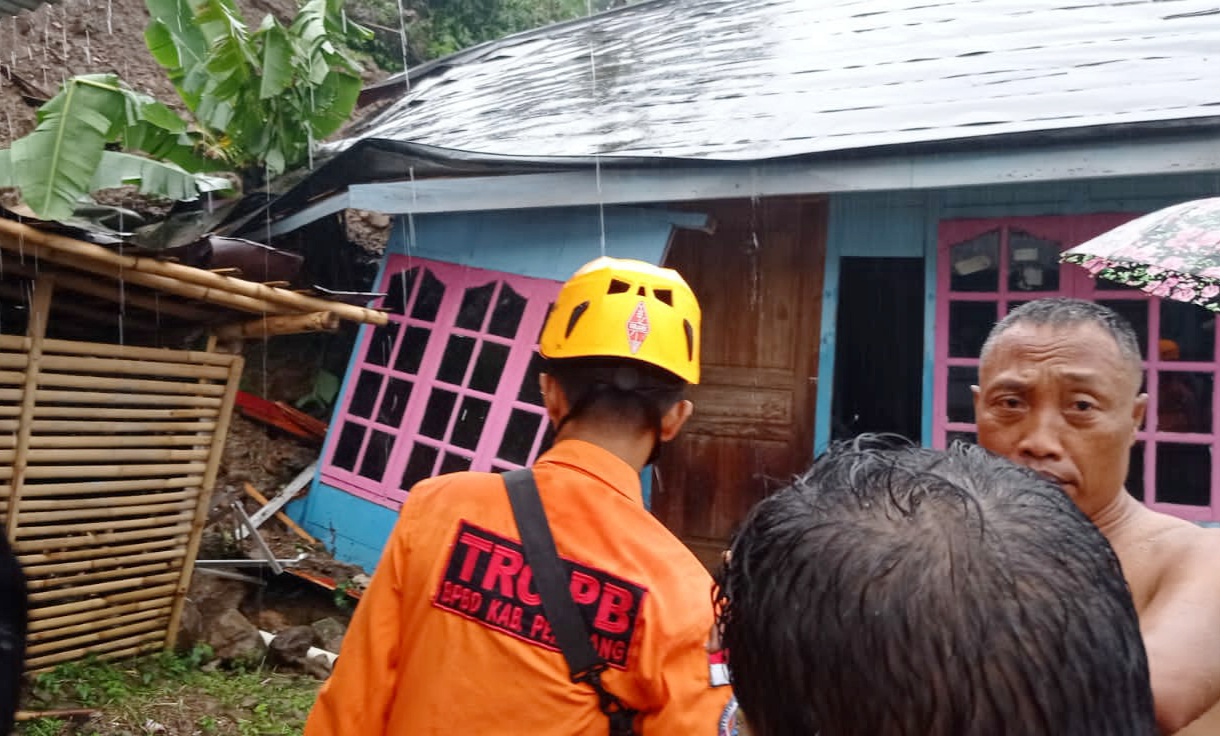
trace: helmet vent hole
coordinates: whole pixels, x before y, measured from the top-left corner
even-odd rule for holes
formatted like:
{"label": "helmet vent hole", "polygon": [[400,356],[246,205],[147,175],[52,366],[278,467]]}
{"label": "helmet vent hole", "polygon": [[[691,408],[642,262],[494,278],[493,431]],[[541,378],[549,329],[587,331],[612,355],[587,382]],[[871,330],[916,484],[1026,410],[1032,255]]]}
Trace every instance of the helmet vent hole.
{"label": "helmet vent hole", "polygon": [[571,334],[580,318],[590,306],[589,302],[585,301],[575,307],[572,312],[569,319],[565,334],[565,338],[569,338]]}
{"label": "helmet vent hole", "polygon": [[670,289],[654,289],[653,293],[656,299],[671,307],[673,306],[673,291]]}
{"label": "helmet vent hole", "polygon": [[617,279],[612,279],[609,284],[607,291],[608,294],[614,294],[625,293],[630,290],[630,283]]}
{"label": "helmet vent hole", "polygon": [[646,290],[644,286],[640,286],[638,289],[637,294],[639,296],[646,296]]}
{"label": "helmet vent hole", "polygon": [[693,362],[694,352],[694,330],[691,322],[687,320],[683,320],[684,328],[687,342],[688,360]]}

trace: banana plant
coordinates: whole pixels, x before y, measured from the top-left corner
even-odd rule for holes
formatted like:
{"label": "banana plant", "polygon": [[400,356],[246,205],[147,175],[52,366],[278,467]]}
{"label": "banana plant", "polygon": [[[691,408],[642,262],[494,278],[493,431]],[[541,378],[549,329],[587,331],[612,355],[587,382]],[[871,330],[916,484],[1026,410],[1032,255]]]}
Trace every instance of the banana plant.
{"label": "banana plant", "polygon": [[66,80],[59,93],[38,111],[36,129],[0,153],[0,186],[16,186],[35,215],[47,219],[67,219],[83,196],[104,186],[137,183],[143,192],[178,199],[191,199],[205,192],[230,190],[230,180],[209,174],[227,169],[250,181],[275,176],[308,160],[316,143],[335,132],[350,117],[361,87],[360,68],[336,39],[371,36],[371,32],[344,18],[341,0],[308,0],[287,28],[270,16],[251,34],[232,0],[146,0],[151,18],[145,34],[149,50],[168,75],[190,115],[189,121],[147,95],[132,90],[113,74],[82,75]]}
{"label": "banana plant", "polygon": [[[169,108],[150,97],[130,89],[111,73],[73,77],[63,84],[59,93],[38,110],[36,127],[31,133],[14,141],[10,150],[0,150],[0,186],[19,187],[25,203],[42,219],[64,219],[70,216],[82,197],[95,190],[127,184],[137,184],[142,192],[177,199],[192,199],[205,192],[231,190],[230,180],[204,173],[224,169],[223,163],[200,156],[198,144],[187,131],[185,123]],[[114,144],[155,157],[148,158],[106,149]]]}

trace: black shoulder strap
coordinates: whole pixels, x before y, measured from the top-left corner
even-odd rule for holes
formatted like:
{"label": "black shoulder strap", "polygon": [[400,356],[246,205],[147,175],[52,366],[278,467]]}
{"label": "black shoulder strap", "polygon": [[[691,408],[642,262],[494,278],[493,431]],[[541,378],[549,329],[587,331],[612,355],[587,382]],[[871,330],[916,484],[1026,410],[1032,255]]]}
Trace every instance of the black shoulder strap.
{"label": "black shoulder strap", "polygon": [[606,667],[605,661],[593,649],[585,622],[571,595],[568,578],[563,569],[531,469],[521,469],[502,474],[522,542],[526,562],[530,565],[543,608],[560,649],[567,663],[572,681],[587,683],[597,692],[600,707],[610,720],[610,735],[627,736],[634,733],[633,724],[637,712],[628,708],[602,685],[601,673]]}

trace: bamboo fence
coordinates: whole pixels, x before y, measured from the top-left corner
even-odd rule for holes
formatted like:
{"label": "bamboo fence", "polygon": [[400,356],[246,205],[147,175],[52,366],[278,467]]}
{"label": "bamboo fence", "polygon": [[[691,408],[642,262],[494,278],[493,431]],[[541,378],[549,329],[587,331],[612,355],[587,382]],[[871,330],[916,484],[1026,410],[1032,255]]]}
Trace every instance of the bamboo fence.
{"label": "bamboo fence", "polygon": [[[0,335],[0,515],[27,576],[31,606],[26,671],[37,672],[92,654],[107,660],[172,646],[206,517],[243,363],[236,355],[45,339],[45,325],[34,324],[26,337]],[[46,315],[52,284],[36,287],[30,315]]]}

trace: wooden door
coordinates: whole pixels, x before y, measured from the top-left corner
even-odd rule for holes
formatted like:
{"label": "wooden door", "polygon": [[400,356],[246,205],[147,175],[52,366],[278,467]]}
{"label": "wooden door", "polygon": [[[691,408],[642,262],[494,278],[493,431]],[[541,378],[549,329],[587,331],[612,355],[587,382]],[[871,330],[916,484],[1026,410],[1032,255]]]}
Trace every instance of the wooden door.
{"label": "wooden door", "polygon": [[717,563],[727,540],[752,505],[809,465],[812,452],[826,223],[826,202],[815,200],[767,200],[699,204],[696,209],[712,214],[717,224],[714,234],[681,230],[674,238],[666,264],[679,270],[691,284],[703,308],[702,383],[689,392],[696,409],[683,434],[665,450],[654,475],[653,510],[709,567]]}

